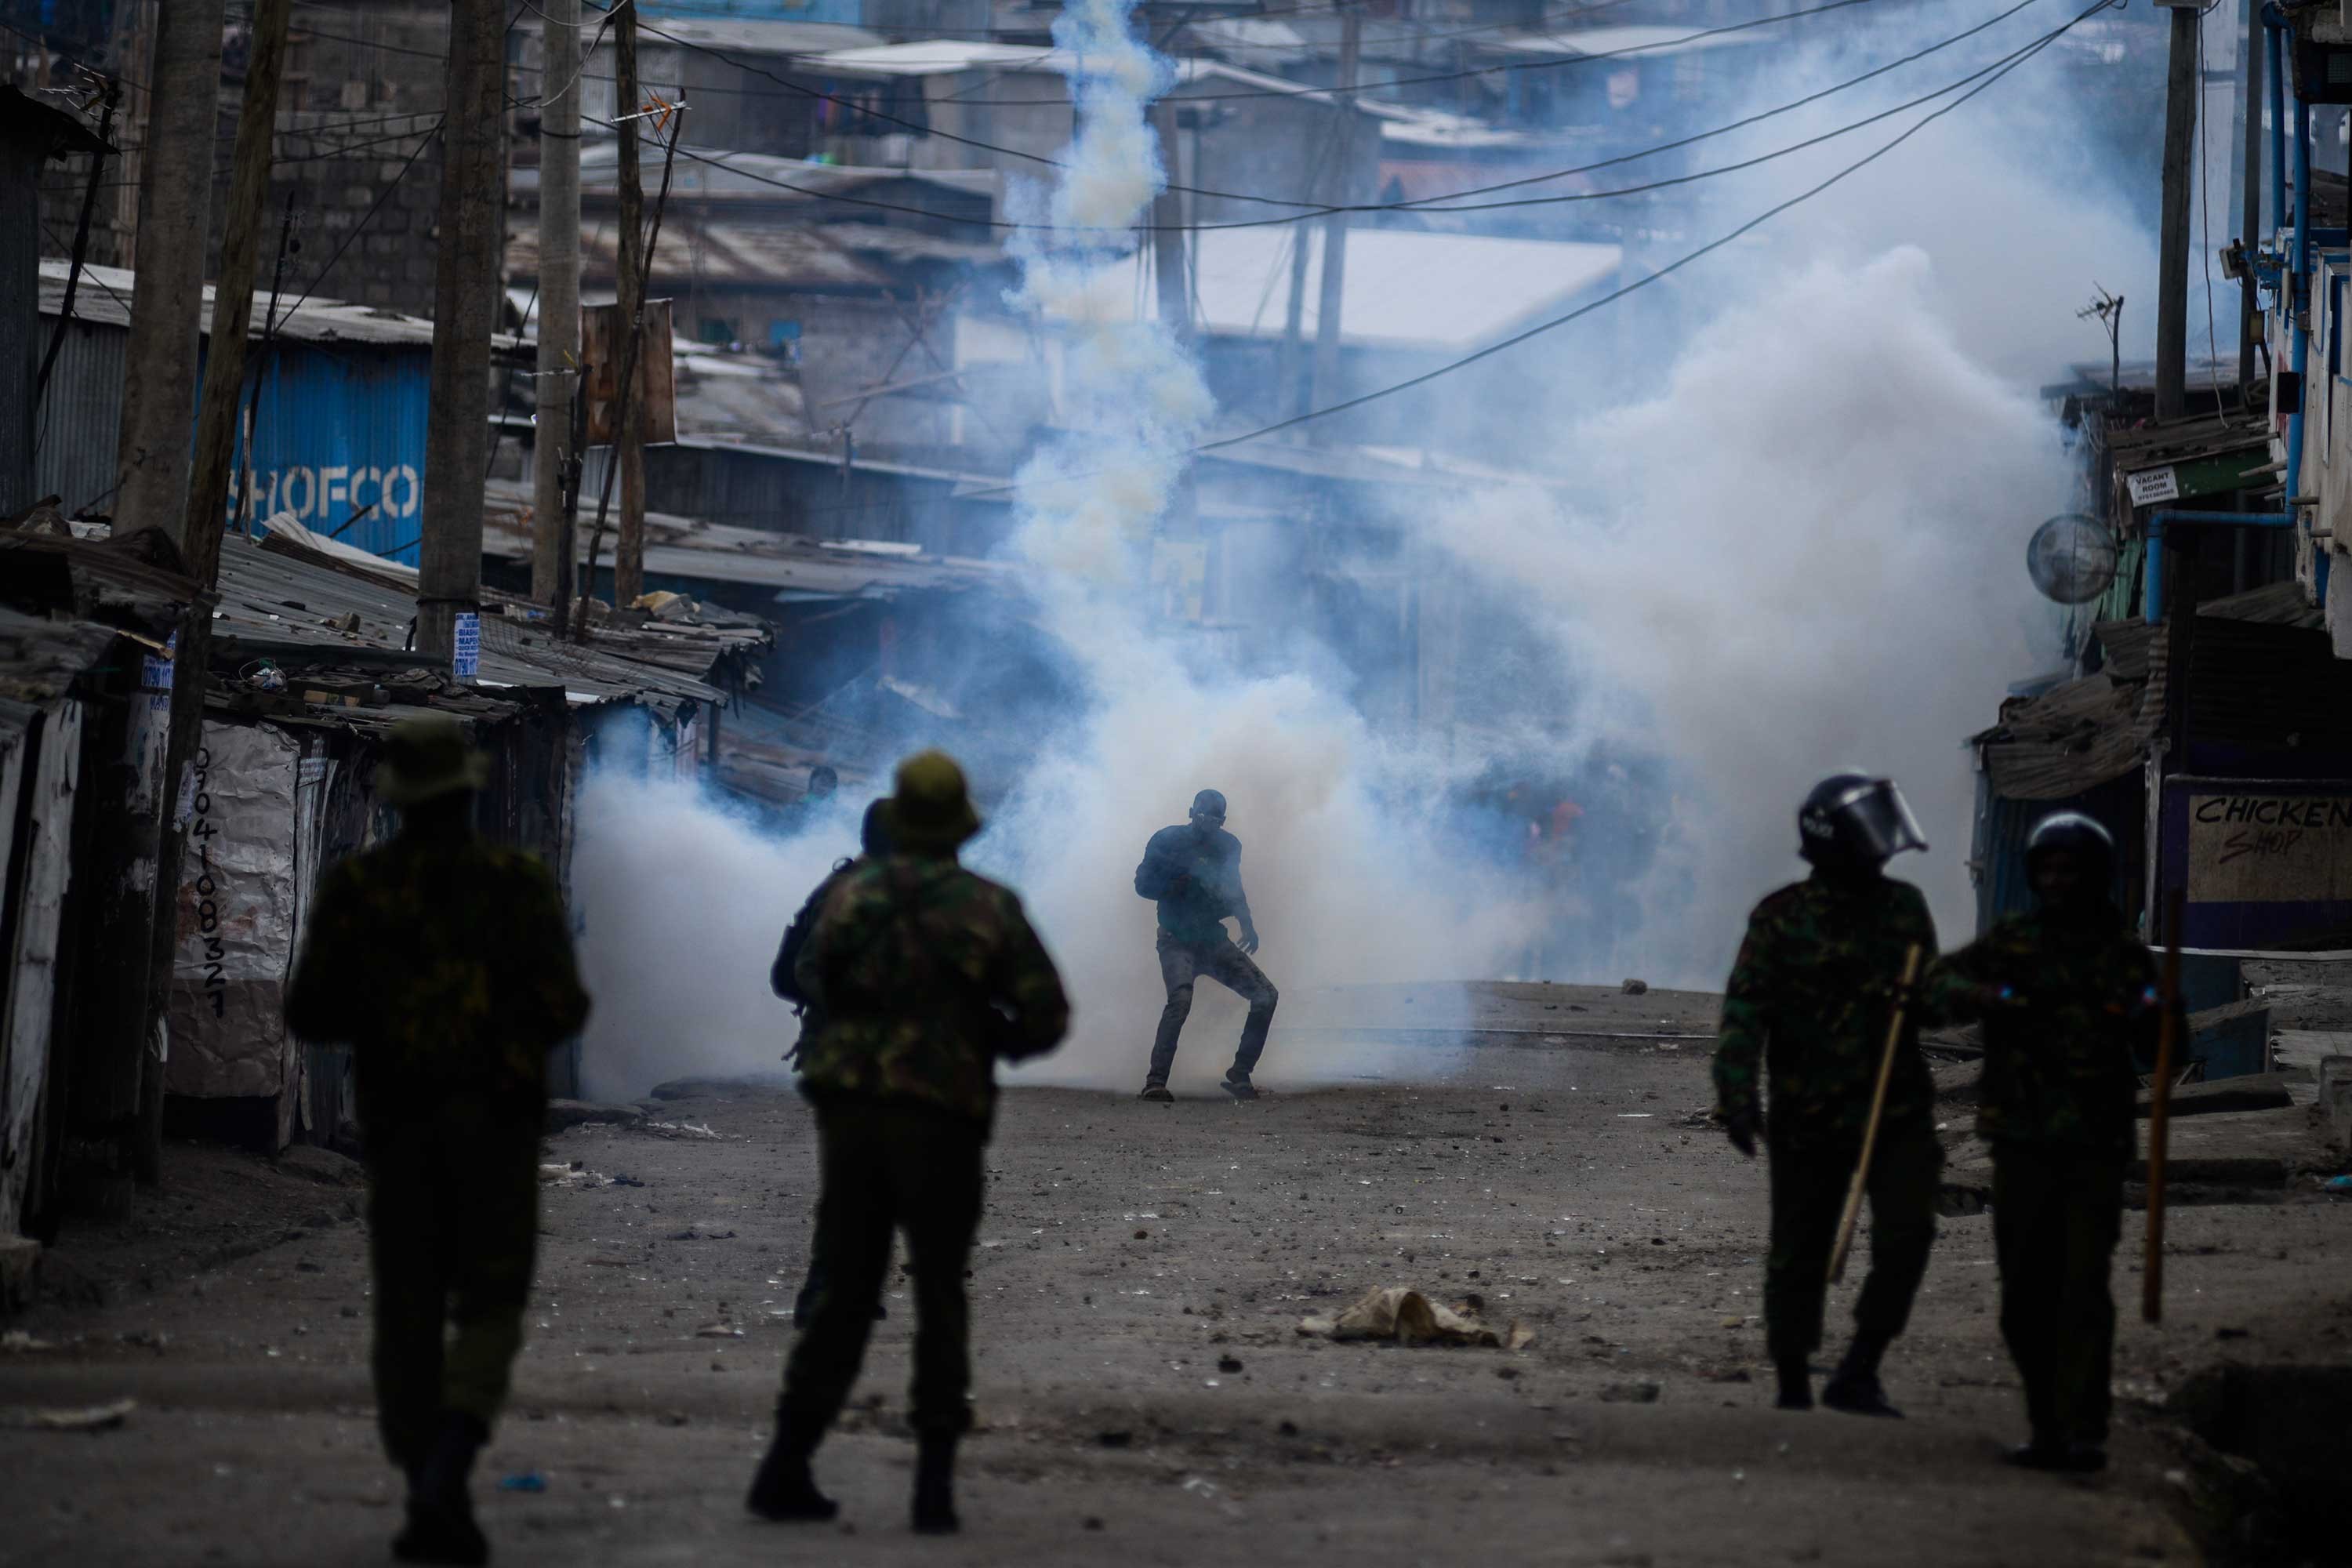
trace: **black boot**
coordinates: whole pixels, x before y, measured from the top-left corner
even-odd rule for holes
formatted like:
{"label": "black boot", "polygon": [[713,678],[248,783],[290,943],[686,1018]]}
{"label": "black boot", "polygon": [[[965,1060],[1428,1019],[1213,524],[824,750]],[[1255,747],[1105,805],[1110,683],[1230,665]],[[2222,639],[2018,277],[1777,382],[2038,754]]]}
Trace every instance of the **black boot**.
{"label": "black boot", "polygon": [[809,1465],[818,1436],[780,1412],[774,1438],[756,1474],[745,1501],[749,1510],[774,1521],[821,1521],[832,1520],[838,1512],[837,1503],[816,1490]]}
{"label": "black boot", "polygon": [[434,1447],[424,1461],[411,1472],[406,1526],[393,1542],[394,1556],[404,1562],[446,1564],[479,1565],[488,1562],[488,1543],[474,1517],[467,1485],[476,1457],[488,1436],[483,1422],[463,1412],[446,1412]]}
{"label": "black boot", "polygon": [[1857,1333],[1840,1366],[1822,1389],[1822,1404],[1845,1413],[1899,1419],[1903,1414],[1887,1401],[1878,1376],[1878,1367],[1889,1342],[1877,1334]]}
{"label": "black boot", "polygon": [[958,1532],[961,1524],[953,1505],[952,1477],[958,1435],[953,1433],[924,1433],[919,1438],[912,1510],[912,1529],[921,1534],[949,1534]]}
{"label": "black boot", "polygon": [[1782,1410],[1811,1411],[1814,1405],[1810,1380],[1810,1369],[1807,1357],[1799,1356],[1778,1363],[1779,1392],[1776,1405]]}

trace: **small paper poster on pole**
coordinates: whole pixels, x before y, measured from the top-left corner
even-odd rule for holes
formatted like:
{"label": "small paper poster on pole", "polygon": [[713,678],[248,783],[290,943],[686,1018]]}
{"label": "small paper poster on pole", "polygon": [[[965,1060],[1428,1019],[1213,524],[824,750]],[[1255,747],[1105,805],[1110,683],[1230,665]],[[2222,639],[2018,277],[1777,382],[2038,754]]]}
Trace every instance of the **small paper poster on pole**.
{"label": "small paper poster on pole", "polygon": [[480,617],[478,612],[459,612],[455,616],[453,673],[457,679],[471,680],[478,677],[480,649]]}

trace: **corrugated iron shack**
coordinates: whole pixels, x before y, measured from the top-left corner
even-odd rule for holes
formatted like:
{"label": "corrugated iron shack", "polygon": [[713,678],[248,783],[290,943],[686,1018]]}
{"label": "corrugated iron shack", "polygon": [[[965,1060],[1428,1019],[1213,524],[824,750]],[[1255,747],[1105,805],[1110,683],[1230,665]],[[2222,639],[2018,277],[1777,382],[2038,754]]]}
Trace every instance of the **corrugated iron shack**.
{"label": "corrugated iron shack", "polygon": [[[539,853],[568,882],[578,791],[591,765],[668,776],[699,776],[709,769],[723,713],[771,641],[763,623],[723,615],[661,622],[624,611],[592,627],[585,642],[557,642],[531,605],[493,594],[486,605],[479,678],[457,681],[411,649],[416,609],[414,570],[326,541],[282,518],[257,541],[232,533],[222,551],[202,749],[177,802],[192,847],[177,893],[179,942],[163,1066],[169,1126],[272,1149],[298,1139],[346,1144],[355,1136],[345,1055],[295,1039],[283,1026],[282,989],[320,870],[390,833],[394,820],[374,795],[373,778],[382,738],[403,715],[426,706],[457,715],[494,763],[478,819],[486,834]],[[0,533],[0,576],[12,585],[44,573],[84,606],[121,589],[131,570],[121,549],[100,541],[34,536]],[[576,1055],[567,1050],[555,1065],[559,1092],[576,1085]]]}
{"label": "corrugated iron shack", "polygon": [[[385,559],[415,563],[420,534],[432,326],[428,320],[331,300],[285,298],[272,321],[268,296],[255,302],[244,404],[251,412],[249,446],[240,419],[229,512],[237,517],[245,485],[252,487],[242,514],[251,533],[262,520],[280,513]],[[106,516],[113,491],[132,278],[121,269],[85,267],[45,406],[51,412],[35,462],[34,493],[58,495],[68,516]],[[67,264],[53,260],[40,263],[38,298],[45,331],[62,315]],[[494,359],[520,365],[529,357],[526,341],[503,335],[494,340]],[[203,320],[208,335],[213,292],[206,284]]]}

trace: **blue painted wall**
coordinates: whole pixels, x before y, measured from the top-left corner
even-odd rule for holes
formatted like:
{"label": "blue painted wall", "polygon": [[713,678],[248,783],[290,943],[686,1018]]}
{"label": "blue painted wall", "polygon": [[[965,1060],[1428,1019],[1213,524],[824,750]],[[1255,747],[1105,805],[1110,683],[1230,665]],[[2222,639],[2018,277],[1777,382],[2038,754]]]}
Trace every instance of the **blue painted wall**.
{"label": "blue painted wall", "polygon": [[[373,501],[375,509],[340,535],[345,543],[416,565],[426,447],[430,354],[428,348],[282,342],[272,347],[260,367],[261,393],[253,428],[256,521],[283,510],[311,530],[331,534]],[[236,473],[243,474],[246,455],[240,449]]]}

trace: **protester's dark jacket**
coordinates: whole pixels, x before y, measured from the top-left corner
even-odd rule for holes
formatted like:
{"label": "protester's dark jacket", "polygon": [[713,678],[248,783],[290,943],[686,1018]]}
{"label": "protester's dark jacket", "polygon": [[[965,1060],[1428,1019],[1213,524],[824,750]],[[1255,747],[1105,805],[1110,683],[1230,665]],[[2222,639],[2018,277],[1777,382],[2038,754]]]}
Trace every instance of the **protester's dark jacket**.
{"label": "protester's dark jacket", "polygon": [[[1241,842],[1221,827],[1203,835],[1188,824],[1163,828],[1151,837],[1135,876],[1135,890],[1140,897],[1156,900],[1158,927],[1181,942],[1197,942],[1228,939],[1223,921],[1236,917],[1246,931],[1254,926],[1240,872]],[[1189,882],[1179,891],[1178,876],[1189,876]]]}

